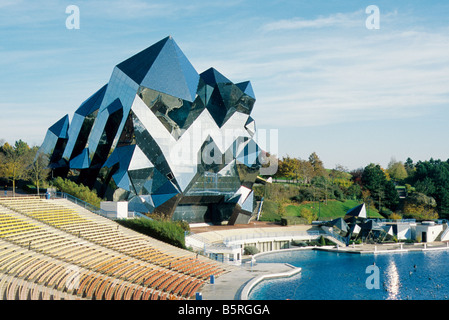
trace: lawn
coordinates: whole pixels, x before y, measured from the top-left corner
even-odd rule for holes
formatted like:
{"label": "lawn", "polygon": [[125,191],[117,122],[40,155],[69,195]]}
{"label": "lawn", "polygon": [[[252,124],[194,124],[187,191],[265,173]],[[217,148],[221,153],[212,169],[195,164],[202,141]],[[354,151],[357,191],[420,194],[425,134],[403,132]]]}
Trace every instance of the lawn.
{"label": "lawn", "polygon": [[278,206],[276,202],[271,200],[265,200],[263,204],[262,209],[260,220],[265,221],[280,221],[281,218],[278,213]]}
{"label": "lawn", "polygon": [[[301,209],[308,209],[317,215],[317,220],[330,220],[339,217],[343,217],[348,210],[360,204],[360,202],[353,200],[347,200],[343,202],[335,200],[329,200],[327,203],[323,202],[319,203],[315,202],[311,202],[299,204],[286,204],[284,216],[301,216]],[[264,203],[261,218],[261,220],[269,221],[280,220],[281,218],[278,212],[278,207],[277,203],[266,199]],[[376,209],[371,208],[367,209],[368,218],[383,218]]]}

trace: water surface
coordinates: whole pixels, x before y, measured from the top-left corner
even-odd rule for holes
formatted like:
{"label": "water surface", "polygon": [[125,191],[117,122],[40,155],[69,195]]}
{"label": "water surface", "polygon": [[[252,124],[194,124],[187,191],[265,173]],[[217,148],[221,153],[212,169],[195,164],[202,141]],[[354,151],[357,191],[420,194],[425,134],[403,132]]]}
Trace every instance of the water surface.
{"label": "water surface", "polygon": [[[257,285],[251,292],[249,298],[253,300],[283,300],[287,299],[296,300],[381,300],[396,299],[431,300],[441,300],[449,298],[449,251],[437,251],[378,254],[362,254],[338,253],[313,250],[303,250],[301,251],[288,251],[263,255],[257,259],[257,263],[275,263],[284,262],[302,268],[302,273],[289,278],[266,280]],[[373,266],[378,267],[378,277],[379,289],[367,287],[375,285],[375,273],[367,267]]]}

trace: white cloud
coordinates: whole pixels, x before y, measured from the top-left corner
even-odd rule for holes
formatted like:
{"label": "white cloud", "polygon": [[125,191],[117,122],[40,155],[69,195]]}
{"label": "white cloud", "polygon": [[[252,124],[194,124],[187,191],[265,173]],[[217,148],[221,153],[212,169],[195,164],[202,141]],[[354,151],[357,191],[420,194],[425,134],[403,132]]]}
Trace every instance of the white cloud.
{"label": "white cloud", "polygon": [[[253,38],[233,45],[243,49],[237,53],[223,52],[222,56],[218,52],[211,65],[220,66],[219,70],[234,81],[251,80],[257,97],[255,116],[259,125],[292,126],[306,126],[358,121],[418,117],[431,111],[434,106],[449,105],[449,54],[449,34],[443,30],[418,31],[412,27],[399,28],[386,28],[374,31],[362,28],[337,28],[330,30],[304,30],[293,32],[264,32]],[[344,24],[349,14],[339,19],[329,17],[315,20],[317,27],[320,22]],[[273,114],[273,109],[283,111]]]}
{"label": "white cloud", "polygon": [[[1,66],[12,65],[23,76],[38,68],[48,67],[48,77],[39,81],[40,86],[27,87],[26,105],[19,107],[23,110],[47,99],[44,95],[52,96],[59,104],[55,122],[67,112],[72,115],[81,102],[98,88],[91,83],[107,81],[114,64],[148,46],[160,30],[169,30],[163,37],[169,34],[174,19],[188,14],[183,22],[194,21],[194,26],[175,25],[179,33],[173,36],[199,73],[212,66],[234,82],[251,80],[257,99],[253,114],[259,128],[265,126],[284,127],[313,126],[373,119],[377,120],[418,116],[431,111],[434,105],[449,105],[449,29],[426,29],[411,22],[417,17],[395,12],[381,12],[380,30],[366,30],[365,25],[366,14],[363,10],[347,13],[339,13],[308,19],[298,17],[267,22],[263,16],[252,16],[247,19],[207,19],[209,12],[218,10],[215,3],[195,1],[191,2],[146,2],[135,0],[123,4],[117,1],[83,2],[80,6],[82,25],[79,33],[64,33],[53,35],[52,29],[46,33],[45,37],[79,36],[86,32],[85,42],[71,46],[39,49],[29,46],[0,54],[4,62]],[[100,42],[101,38],[86,27],[87,17],[97,17],[100,23],[114,23],[126,30],[132,27],[129,38],[116,36],[115,29],[95,29],[106,41]],[[38,13],[38,22],[55,20],[64,29],[65,6],[52,2]],[[6,18],[1,24],[7,24],[18,18],[18,25],[27,20],[30,12],[37,8],[38,4],[31,4],[22,9],[28,14],[21,14],[19,6],[14,6],[17,14],[2,14]],[[82,63],[73,64],[75,70],[64,69],[64,57],[81,59]],[[44,129],[33,131],[43,133],[53,122],[48,117],[44,119],[35,118]],[[14,127],[4,123],[1,137],[14,131]],[[36,97],[28,90],[49,87]],[[237,0],[225,4],[231,6],[239,5]],[[58,87],[47,85],[53,81],[59,83]],[[10,86],[2,90],[6,98]],[[12,101],[14,97],[10,94],[4,102]],[[153,16],[146,25],[140,22]],[[154,25],[160,29],[152,34]],[[22,93],[20,87],[12,93]],[[40,63],[33,67],[34,60]],[[83,66],[86,70],[77,70]]]}
{"label": "white cloud", "polygon": [[98,16],[98,11],[110,18],[121,20],[134,20],[140,18],[150,17],[158,19],[169,18],[176,19],[187,16],[194,16],[207,14],[210,9],[214,10],[218,8],[225,8],[237,6],[242,0],[237,0],[222,2],[216,2],[210,1],[206,2],[201,0],[192,1],[173,0],[175,1],[163,1],[159,0],[155,1],[133,0],[121,1],[123,0],[102,0],[98,1],[85,3],[81,8],[85,14],[92,16]]}
{"label": "white cloud", "polygon": [[284,19],[268,23],[262,26],[262,30],[267,31],[276,31],[295,30],[309,28],[339,27],[351,27],[355,26],[360,25],[360,19],[363,19],[362,12],[361,10],[353,13],[339,13],[333,14],[327,17],[320,16],[320,17],[313,19],[306,19],[298,17],[293,18],[289,19]]}

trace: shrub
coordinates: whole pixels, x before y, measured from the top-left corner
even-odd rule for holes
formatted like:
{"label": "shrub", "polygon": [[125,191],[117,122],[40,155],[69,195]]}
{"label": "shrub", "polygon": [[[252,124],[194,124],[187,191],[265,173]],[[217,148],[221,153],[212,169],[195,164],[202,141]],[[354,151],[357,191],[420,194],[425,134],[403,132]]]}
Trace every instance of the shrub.
{"label": "shrub", "polygon": [[423,205],[419,205],[406,203],[404,207],[403,212],[404,217],[408,218],[412,218],[418,220],[431,220],[438,219],[438,215],[437,211],[433,208],[428,206]]}
{"label": "shrub", "polygon": [[281,225],[284,226],[302,224],[307,224],[309,223],[307,219],[299,217],[284,217],[282,218],[281,219]]}
{"label": "shrub", "polygon": [[96,191],[90,189],[82,184],[79,185],[72,181],[68,179],[62,179],[61,177],[57,177],[52,181],[53,185],[58,189],[63,192],[71,195],[77,198],[95,206],[99,208],[101,203],[102,199],[98,197]]}
{"label": "shrub", "polygon": [[277,202],[278,208],[278,213],[280,216],[284,216],[284,215],[286,211],[284,205],[284,203],[280,201]]}
{"label": "shrub", "polygon": [[311,224],[313,220],[315,220],[317,219],[317,215],[310,209],[308,208],[302,208],[301,212],[301,216],[306,220],[308,224]]}
{"label": "shrub", "polygon": [[244,249],[244,255],[253,255],[259,253],[259,250],[254,246],[245,246]]}
{"label": "shrub", "polygon": [[321,246],[325,246],[326,244],[326,240],[322,235],[320,238],[320,244]]}
{"label": "shrub", "polygon": [[307,246],[307,243],[303,241],[295,240],[294,239],[291,243],[292,246],[304,247]]}
{"label": "shrub", "polygon": [[158,221],[163,221],[172,223],[179,226],[181,228],[185,231],[190,231],[190,227],[188,222],[183,220],[176,220],[174,221],[169,218],[168,219],[166,215],[159,213],[150,213],[152,214],[147,214],[145,215],[152,219]]}
{"label": "shrub", "polygon": [[190,231],[190,227],[188,222],[183,220],[182,221],[176,220],[178,221],[174,221],[174,223],[181,227],[184,231]]}
{"label": "shrub", "polygon": [[393,213],[393,211],[385,207],[381,207],[379,211],[380,214],[386,217],[391,216]]}
{"label": "shrub", "polygon": [[396,213],[392,213],[388,218],[394,220],[398,220],[402,219],[402,216],[400,214]]}
{"label": "shrub", "polygon": [[125,219],[117,220],[118,223],[126,227],[134,230],[138,232],[162,241],[184,249],[185,249],[185,231],[181,225],[181,224],[175,221],[161,220],[151,220],[143,218],[137,219]]}
{"label": "shrub", "polygon": [[342,189],[336,188],[333,190],[333,194],[335,198],[336,199],[340,201],[342,201],[344,199],[344,195],[342,191],[340,190]]}
{"label": "shrub", "polygon": [[312,188],[302,188],[299,190],[299,194],[297,196],[298,202],[309,201],[313,201],[315,197],[313,191],[310,189]]}

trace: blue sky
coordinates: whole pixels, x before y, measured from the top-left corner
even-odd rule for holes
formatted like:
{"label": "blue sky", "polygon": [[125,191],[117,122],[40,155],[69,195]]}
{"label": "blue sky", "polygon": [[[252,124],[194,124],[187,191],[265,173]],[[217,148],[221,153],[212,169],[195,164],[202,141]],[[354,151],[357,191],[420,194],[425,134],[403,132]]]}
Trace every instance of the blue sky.
{"label": "blue sky", "polygon": [[[304,1],[293,0],[257,1],[252,0],[206,1],[137,0],[125,1],[35,1],[1,0],[0,5],[0,139],[11,142],[21,139],[32,145],[41,145],[47,128],[66,114],[71,117],[78,106],[108,80],[115,65],[168,35],[172,36],[199,73],[213,66],[234,82],[251,81],[257,100],[252,114],[259,129],[278,129],[278,155],[288,155],[305,159],[315,151],[329,169],[339,164],[351,169],[365,166],[372,162],[387,166],[392,157],[403,162],[409,156],[415,161],[436,158],[449,159],[449,1],[338,1],[334,0]],[[66,7],[73,4],[80,9],[80,29],[66,29]],[[380,9],[379,29],[366,29],[365,22],[370,15],[364,11],[371,4]]]}

